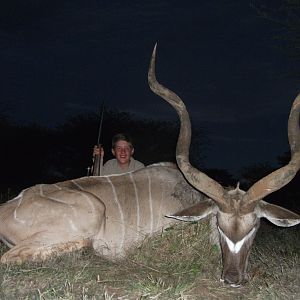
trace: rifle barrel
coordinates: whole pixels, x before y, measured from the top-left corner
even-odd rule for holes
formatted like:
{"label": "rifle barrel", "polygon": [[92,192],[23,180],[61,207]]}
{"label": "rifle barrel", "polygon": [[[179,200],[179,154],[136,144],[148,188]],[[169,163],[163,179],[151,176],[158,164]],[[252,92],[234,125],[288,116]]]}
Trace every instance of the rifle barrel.
{"label": "rifle barrel", "polygon": [[[102,172],[103,158],[101,155],[94,155],[93,160],[92,175],[95,176],[100,176]],[[100,111],[100,119],[98,133],[97,145],[100,149],[101,147],[100,140],[101,136],[103,119],[104,111],[104,101],[102,101],[102,103]]]}
{"label": "rifle barrel", "polygon": [[98,133],[97,145],[101,144],[100,143],[101,134],[102,130],[103,117],[104,113],[104,101],[103,101],[101,106],[100,113],[100,119]]}

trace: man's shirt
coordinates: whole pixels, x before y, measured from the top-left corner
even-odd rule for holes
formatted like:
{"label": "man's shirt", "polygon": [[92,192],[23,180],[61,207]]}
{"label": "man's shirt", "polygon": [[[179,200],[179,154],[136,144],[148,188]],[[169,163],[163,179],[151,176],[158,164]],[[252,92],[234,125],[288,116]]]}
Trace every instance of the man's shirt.
{"label": "man's shirt", "polygon": [[144,164],[136,160],[131,157],[129,165],[127,169],[122,169],[119,165],[117,159],[113,159],[109,160],[103,165],[102,174],[103,175],[121,174],[138,170],[145,167]]}

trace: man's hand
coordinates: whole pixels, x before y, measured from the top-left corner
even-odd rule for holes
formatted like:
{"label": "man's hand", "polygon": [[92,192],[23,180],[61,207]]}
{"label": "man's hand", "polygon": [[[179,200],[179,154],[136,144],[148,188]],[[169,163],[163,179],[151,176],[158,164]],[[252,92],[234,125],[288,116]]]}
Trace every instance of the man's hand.
{"label": "man's hand", "polygon": [[93,156],[100,155],[102,157],[104,157],[104,150],[102,146],[100,145],[95,145],[93,149]]}

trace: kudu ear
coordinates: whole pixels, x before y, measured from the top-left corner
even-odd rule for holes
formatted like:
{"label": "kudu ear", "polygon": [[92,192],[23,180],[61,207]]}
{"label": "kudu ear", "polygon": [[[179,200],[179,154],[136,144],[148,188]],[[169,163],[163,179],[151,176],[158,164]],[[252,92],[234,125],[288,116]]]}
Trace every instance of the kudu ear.
{"label": "kudu ear", "polygon": [[172,215],[168,215],[165,217],[172,218],[183,221],[198,221],[208,216],[213,213],[215,213],[217,207],[213,201],[209,199],[208,200],[202,201],[190,207],[176,213]]}
{"label": "kudu ear", "polygon": [[300,223],[300,217],[298,214],[294,213],[293,212],[282,207],[276,205],[270,204],[264,201],[260,201],[260,202],[258,206],[258,216],[262,218],[263,217],[267,219],[274,224],[278,226],[285,227],[295,226],[296,225]]}

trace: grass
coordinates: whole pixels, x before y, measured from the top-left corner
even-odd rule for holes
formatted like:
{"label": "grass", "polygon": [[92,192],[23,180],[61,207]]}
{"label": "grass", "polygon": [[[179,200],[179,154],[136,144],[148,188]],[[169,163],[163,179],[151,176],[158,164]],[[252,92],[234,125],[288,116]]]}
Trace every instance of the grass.
{"label": "grass", "polygon": [[[274,299],[300,299],[300,241],[299,226],[287,229],[276,228],[264,222],[259,232],[250,257],[250,282],[241,288],[234,289],[227,286],[219,281],[222,267],[219,250],[209,245],[208,230],[208,225],[205,221],[197,224],[181,223],[154,237],[145,239],[141,246],[131,251],[123,260],[114,262],[108,261],[96,256],[91,250],[80,251],[54,258],[42,263],[28,263],[20,265],[0,265],[0,278],[1,282],[0,299],[122,299]],[[0,254],[4,253],[7,249],[3,244],[0,248]]]}

